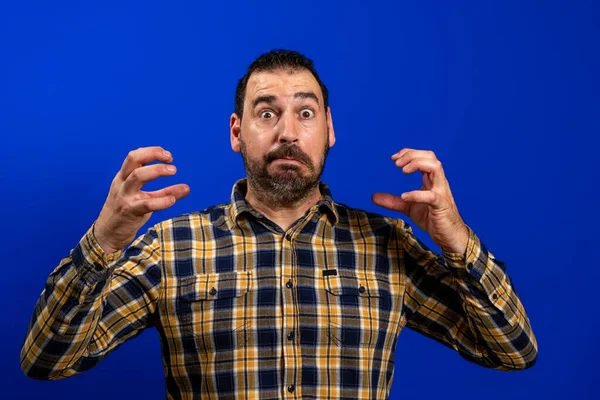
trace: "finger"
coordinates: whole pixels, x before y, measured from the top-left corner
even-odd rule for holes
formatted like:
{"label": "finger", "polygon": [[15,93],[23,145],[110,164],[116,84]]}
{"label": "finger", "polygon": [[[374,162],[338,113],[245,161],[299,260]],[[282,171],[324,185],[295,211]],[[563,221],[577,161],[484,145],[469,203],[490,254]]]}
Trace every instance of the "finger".
{"label": "finger", "polygon": [[125,193],[134,193],[141,189],[144,184],[160,177],[175,175],[176,171],[175,165],[156,164],[135,168],[128,176],[123,184],[123,189]]}
{"label": "finger", "polygon": [[425,185],[425,187],[431,188],[442,189],[447,184],[444,172],[440,161],[426,158],[421,158],[417,159],[414,159],[410,162],[402,167],[403,173],[410,174],[419,171],[423,173],[423,179],[424,183],[430,183],[430,185]]}
{"label": "finger", "polygon": [[442,165],[440,161],[429,158],[414,158],[408,161],[408,162],[403,158],[397,161],[396,165],[401,168],[405,174],[409,174],[418,171],[430,173],[434,173],[438,172],[442,175],[443,171]]}
{"label": "finger", "polygon": [[173,196],[165,196],[157,198],[150,198],[150,197],[134,201],[129,208],[129,212],[134,215],[141,216],[150,212],[160,211],[170,207],[176,202],[176,198]]}
{"label": "finger", "polygon": [[425,150],[405,149],[407,151],[401,151],[398,157],[392,158],[396,163],[403,159],[406,163],[407,162],[412,159],[417,158],[427,158],[437,160],[435,153],[429,150]]}
{"label": "finger", "polygon": [[148,164],[154,161],[160,161],[165,163],[169,163],[173,161],[171,153],[159,146],[153,146],[151,147],[145,147],[134,150],[129,153],[124,161],[120,172],[120,176],[123,181],[137,168]]}
{"label": "finger", "polygon": [[393,155],[392,156],[392,160],[394,160],[394,161],[401,157],[403,157],[406,153],[410,151],[414,151],[414,149],[409,148],[406,148],[402,149]]}
{"label": "finger", "polygon": [[372,198],[373,203],[382,207],[392,210],[398,211],[408,215],[410,206],[408,203],[398,196],[391,194],[378,192],[373,195]]}
{"label": "finger", "polygon": [[422,181],[423,185],[421,188],[422,191],[425,187],[426,188],[428,189],[433,187],[433,184],[429,174],[425,173],[426,174],[422,174]]}
{"label": "finger", "polygon": [[146,196],[153,198],[159,198],[163,197],[172,196],[176,198],[176,200],[180,200],[186,196],[190,193],[190,189],[188,185],[184,184],[176,184],[178,185],[173,185],[162,189],[157,191],[145,192]]}
{"label": "finger", "polygon": [[408,148],[405,148],[398,152],[393,155],[392,156],[392,160],[396,161],[397,159],[402,158],[406,156],[416,157],[437,158],[434,152],[429,150],[420,150]]}
{"label": "finger", "polygon": [[444,207],[443,200],[441,196],[434,191],[430,190],[415,190],[417,191],[406,192],[401,195],[401,199],[408,204],[413,203],[427,204],[437,209],[440,209]]}

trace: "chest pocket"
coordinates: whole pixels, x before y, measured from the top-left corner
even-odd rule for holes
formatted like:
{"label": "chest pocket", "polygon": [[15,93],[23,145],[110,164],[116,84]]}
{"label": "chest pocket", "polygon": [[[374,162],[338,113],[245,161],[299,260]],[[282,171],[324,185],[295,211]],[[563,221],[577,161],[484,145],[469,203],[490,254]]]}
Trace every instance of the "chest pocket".
{"label": "chest pocket", "polygon": [[248,295],[252,286],[252,278],[251,271],[235,271],[223,273],[201,274],[182,279],[177,286],[178,294],[178,309],[177,313],[185,336],[194,338],[200,351],[222,351],[231,350],[245,345],[250,324],[244,312]]}
{"label": "chest pocket", "polygon": [[323,276],[324,283],[327,294],[327,303],[329,324],[328,336],[331,342],[340,347],[367,347],[383,348],[388,331],[390,313],[393,308],[393,295],[391,287],[385,276],[376,274],[372,272],[362,272],[358,274],[352,271],[338,270],[338,275]]}

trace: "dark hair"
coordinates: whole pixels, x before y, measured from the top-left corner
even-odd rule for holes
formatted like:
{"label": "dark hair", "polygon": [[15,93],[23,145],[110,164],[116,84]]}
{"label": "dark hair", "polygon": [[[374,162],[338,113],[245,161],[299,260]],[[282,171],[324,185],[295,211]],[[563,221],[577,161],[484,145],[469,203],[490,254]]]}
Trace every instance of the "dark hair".
{"label": "dark hair", "polygon": [[320,79],[314,67],[313,61],[300,53],[292,50],[275,49],[261,55],[251,63],[246,73],[239,81],[236,89],[235,100],[235,112],[240,119],[244,110],[244,100],[248,81],[253,72],[272,71],[281,68],[288,68],[293,71],[305,69],[312,73],[320,87],[323,95],[325,111],[328,106],[328,90]]}

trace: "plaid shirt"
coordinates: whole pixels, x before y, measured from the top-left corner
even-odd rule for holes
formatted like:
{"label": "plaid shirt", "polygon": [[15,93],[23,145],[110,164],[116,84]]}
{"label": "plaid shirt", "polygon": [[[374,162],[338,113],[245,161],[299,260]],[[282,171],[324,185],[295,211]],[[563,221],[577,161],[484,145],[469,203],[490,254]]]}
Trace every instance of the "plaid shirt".
{"label": "plaid shirt", "polygon": [[525,312],[502,263],[494,258],[471,231],[466,254],[436,254],[424,247],[404,221],[354,209],[333,201],[326,184],[320,183],[321,199],[286,232],[252,208],[245,200],[246,180],[237,181],[229,203],[164,221],[151,228],[124,252],[106,255],[94,239],[93,226],[50,276],[37,303],[21,354],[22,369],[30,378],[61,379],[92,368],[120,344],[152,326],[158,330],[162,344],[167,399],[218,398],[256,398],[387,399],[393,379],[395,349],[399,333],[406,326],[455,349],[464,358],[487,367],[509,370],[531,367],[537,358],[537,345]]}

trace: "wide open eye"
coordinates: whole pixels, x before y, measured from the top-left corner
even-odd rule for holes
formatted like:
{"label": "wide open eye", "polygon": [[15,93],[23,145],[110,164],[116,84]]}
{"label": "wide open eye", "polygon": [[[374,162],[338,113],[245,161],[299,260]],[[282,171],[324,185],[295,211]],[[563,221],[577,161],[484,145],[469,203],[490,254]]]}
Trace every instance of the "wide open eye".
{"label": "wide open eye", "polygon": [[300,111],[300,116],[303,118],[308,119],[314,117],[315,114],[313,110],[308,108],[305,108]]}
{"label": "wide open eye", "polygon": [[262,119],[270,119],[274,117],[275,117],[275,113],[271,110],[264,110],[259,113],[259,117]]}

